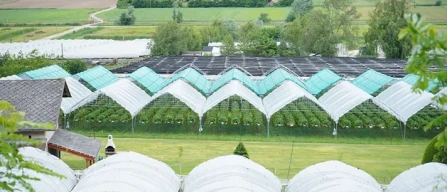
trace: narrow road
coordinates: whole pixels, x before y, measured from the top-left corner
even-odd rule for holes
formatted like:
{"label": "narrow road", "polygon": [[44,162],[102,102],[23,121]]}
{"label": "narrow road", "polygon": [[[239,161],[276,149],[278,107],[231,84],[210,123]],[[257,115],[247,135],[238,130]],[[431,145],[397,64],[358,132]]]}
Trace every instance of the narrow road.
{"label": "narrow road", "polygon": [[93,23],[80,26],[75,27],[66,31],[56,34],[51,35],[41,39],[42,40],[47,40],[54,39],[58,37],[62,36],[66,34],[73,33],[71,32],[76,31],[85,28],[90,28],[97,27],[96,25],[105,22],[100,18],[95,15],[112,10],[116,8],[116,6],[113,7],[107,9],[101,10],[97,12],[90,14],[90,16],[93,20],[94,21]]}

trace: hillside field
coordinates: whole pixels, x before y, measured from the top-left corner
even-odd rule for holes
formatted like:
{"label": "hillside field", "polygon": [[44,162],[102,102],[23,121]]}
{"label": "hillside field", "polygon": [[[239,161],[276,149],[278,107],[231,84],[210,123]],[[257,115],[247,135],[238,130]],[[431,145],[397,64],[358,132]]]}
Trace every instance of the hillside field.
{"label": "hillside field", "polygon": [[87,23],[90,19],[89,14],[97,11],[100,9],[0,9],[0,23],[45,23]]}

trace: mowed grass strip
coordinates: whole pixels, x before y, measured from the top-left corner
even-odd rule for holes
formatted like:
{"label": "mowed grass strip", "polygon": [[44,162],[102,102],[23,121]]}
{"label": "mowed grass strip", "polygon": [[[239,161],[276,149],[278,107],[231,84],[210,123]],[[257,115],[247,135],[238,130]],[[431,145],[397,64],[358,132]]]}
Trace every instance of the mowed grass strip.
{"label": "mowed grass strip", "polygon": [[[183,17],[185,22],[211,22],[218,19],[232,19],[236,21],[243,21],[256,20],[261,13],[267,13],[273,21],[284,21],[290,9],[289,7],[269,7],[265,8],[183,8]],[[172,9],[168,8],[142,8],[136,9],[135,14],[137,19],[136,23],[147,22],[156,22],[172,20]],[[411,12],[419,12],[428,21],[447,21],[447,7],[426,7],[418,6],[420,7],[410,7]],[[120,9],[116,9],[99,14],[98,16],[109,22],[117,20],[120,14],[126,10]],[[374,9],[373,5],[369,7],[357,7],[358,12],[362,15],[358,20],[367,20],[370,14]]]}
{"label": "mowed grass strip", "polygon": [[68,30],[71,27],[3,27],[5,28],[0,28],[0,42],[9,42],[11,38],[12,42],[22,42],[32,40],[36,40],[41,39],[45,37]]}
{"label": "mowed grass strip", "polygon": [[100,9],[0,9],[0,23],[61,23],[82,22],[86,22],[90,20],[89,14],[97,11]]}
{"label": "mowed grass strip", "polygon": [[[372,175],[378,182],[387,184],[396,176],[403,171],[415,166],[419,165],[425,147],[429,140],[420,140],[414,144],[399,145],[346,144],[332,143],[295,143],[290,173],[290,178],[303,169],[313,164],[329,160],[340,160],[350,165],[361,169]],[[114,138],[114,142],[119,152],[132,151],[140,153],[161,161],[165,162],[175,170],[177,174],[187,174],[196,166],[205,161],[219,156],[232,154],[239,141],[194,140],[162,139],[130,138]],[[288,168],[292,146],[292,142],[275,142],[243,141],[249,153],[251,159],[265,167],[276,174],[279,178],[287,178]],[[85,161],[81,158],[66,153],[62,153],[62,158],[72,169],[83,169],[85,165]],[[107,138],[99,138],[102,142],[102,146],[100,155],[104,157],[104,148],[107,142]],[[179,147],[183,147],[183,156],[179,158]],[[180,173],[180,163],[182,168]]]}

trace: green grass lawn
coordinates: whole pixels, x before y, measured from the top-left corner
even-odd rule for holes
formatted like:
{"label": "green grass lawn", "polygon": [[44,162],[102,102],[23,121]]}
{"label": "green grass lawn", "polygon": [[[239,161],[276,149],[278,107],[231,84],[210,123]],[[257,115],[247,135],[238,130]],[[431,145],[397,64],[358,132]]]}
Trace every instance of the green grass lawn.
{"label": "green grass lawn", "polygon": [[127,27],[122,26],[106,27],[89,28],[85,28],[63,36],[57,39],[115,39],[120,38],[121,41],[121,36],[124,40],[135,39],[134,37],[143,38],[151,38],[155,33],[157,27],[153,26],[125,26]]}
{"label": "green grass lawn", "polygon": [[13,43],[14,42],[22,42],[30,40],[36,40],[58,33],[62,32],[69,29],[71,27],[3,27],[1,28],[0,29],[0,42],[9,42],[11,38]]}
{"label": "green grass lawn", "polygon": [[[279,8],[277,7],[269,7],[265,8],[186,8],[182,9],[185,22],[211,22],[217,19],[232,19],[240,22],[244,22],[257,19],[261,13],[268,13],[270,18],[274,21],[281,21],[285,20],[290,8],[286,7]],[[172,9],[168,8],[142,8],[136,10],[137,23],[162,22],[172,20]],[[418,7],[409,9],[413,12],[418,12],[422,14],[427,21],[443,21],[447,22],[447,7],[443,7]],[[98,16],[104,19],[109,23],[117,19],[124,10],[116,9],[114,10],[99,14]],[[371,6],[369,7],[358,7],[358,12],[362,14],[360,20],[367,20],[371,11],[375,8]]]}
{"label": "green grass lawn", "polygon": [[[369,144],[323,143],[295,143],[292,163],[291,165],[290,178],[304,168],[311,165],[328,160],[340,160],[352,166],[357,167],[369,173],[380,183],[388,183],[396,176],[403,171],[415,166],[419,165],[425,147],[429,140],[417,140],[407,144],[383,144],[379,145]],[[215,157],[232,154],[239,141],[198,140],[192,139],[160,139],[138,138],[117,138],[116,135],[114,141],[118,151],[134,151],[148,156],[164,162],[173,168],[177,174],[186,174],[191,171],[194,167],[207,160]],[[243,141],[246,147],[252,160],[264,166],[271,171],[275,173],[280,178],[287,178],[292,142],[247,141]],[[82,169],[85,165],[85,161],[81,158],[66,153],[62,153],[62,158],[72,169]],[[99,138],[103,143],[100,155],[104,157],[104,147],[107,142],[106,138]],[[183,156],[179,159],[179,147],[183,147]],[[180,173],[180,163],[183,170]],[[234,135],[233,139],[238,139]]]}
{"label": "green grass lawn", "polygon": [[80,22],[84,23],[90,20],[89,14],[98,10],[99,9],[0,9],[0,23],[67,23]]}

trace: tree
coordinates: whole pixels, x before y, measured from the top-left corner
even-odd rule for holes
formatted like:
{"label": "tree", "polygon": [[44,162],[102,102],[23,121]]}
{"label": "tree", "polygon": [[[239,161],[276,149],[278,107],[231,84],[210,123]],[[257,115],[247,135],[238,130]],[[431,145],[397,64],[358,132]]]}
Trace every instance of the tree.
{"label": "tree", "polygon": [[267,56],[269,57],[278,55],[278,47],[276,41],[271,38],[266,34],[262,34],[260,39],[259,42],[256,47],[257,53],[255,53],[255,56]]}
{"label": "tree", "polygon": [[51,65],[54,62],[50,59],[50,55],[43,55],[39,54],[37,50],[35,50],[27,54],[20,53],[16,55],[12,55],[8,53],[2,54],[4,55],[0,55],[0,77],[8,76],[17,74],[28,71]]}
{"label": "tree", "polygon": [[196,28],[189,26],[183,29],[184,38],[186,45],[188,51],[201,51],[203,47],[202,37],[200,32]]}
{"label": "tree", "polygon": [[[447,61],[447,34],[439,32],[437,29],[430,24],[425,24],[423,19],[415,14],[413,14],[407,18],[412,21],[407,22],[407,27],[402,30],[399,35],[399,40],[409,39],[413,45],[412,51],[407,63],[406,72],[415,74],[419,77],[412,89],[416,92],[420,92],[427,89],[430,82],[438,82],[436,90],[447,85],[447,70],[444,66]],[[437,140],[435,146],[439,151],[441,147],[447,147],[447,126],[436,138]],[[425,126],[424,129],[429,129],[434,126],[441,126],[447,119],[447,112],[446,112]],[[433,99],[443,106],[447,105],[447,94],[440,94]]]}
{"label": "tree", "polygon": [[405,58],[410,55],[411,46],[411,42],[409,38],[405,38],[399,39],[398,35],[401,30],[408,25],[404,17],[405,13],[409,11],[408,5],[406,0],[386,0],[383,2],[379,2],[377,3],[374,11],[370,15],[370,21],[368,22],[369,28],[367,32],[364,35],[366,46],[369,51],[377,54],[377,49],[379,45],[384,52],[387,58]]}
{"label": "tree", "polygon": [[303,17],[303,21],[302,26],[303,26],[302,33],[302,37],[299,42],[305,54],[320,54],[324,56],[334,56],[337,52],[336,45],[339,39],[338,34],[332,34],[332,28],[330,24],[330,18],[329,14],[324,12],[321,10],[313,10],[307,14]]}
{"label": "tree", "polygon": [[261,35],[261,30],[254,22],[250,21],[249,22],[242,26],[241,27],[239,33],[239,40],[240,44],[239,47],[241,51],[242,51],[244,55],[252,55],[252,56],[257,52],[256,47],[257,44]]}
{"label": "tree", "polygon": [[241,141],[236,148],[233,154],[235,155],[239,155],[245,157],[245,158],[249,159],[249,155],[243,143]]}
{"label": "tree", "polygon": [[0,183],[0,190],[12,192],[17,191],[17,187],[21,186],[25,189],[32,192],[34,191],[32,187],[28,182],[30,180],[39,180],[41,178],[31,177],[22,172],[30,170],[39,173],[58,177],[62,179],[64,176],[56,173],[49,169],[37,163],[25,159],[18,151],[18,143],[31,144],[35,146],[39,143],[38,142],[16,133],[19,127],[25,126],[35,128],[51,129],[55,127],[50,124],[33,123],[25,120],[24,117],[24,113],[16,111],[14,107],[8,102],[0,100],[0,149],[1,147],[0,154],[0,166],[4,169],[0,173],[0,177],[2,180]]}
{"label": "tree", "polygon": [[177,1],[173,1],[172,5],[174,9],[173,10],[173,14],[172,16],[173,20],[177,22],[178,23],[182,23],[183,21],[183,13],[181,9],[180,9]]}
{"label": "tree", "polygon": [[323,3],[323,7],[329,14],[329,19],[330,23],[329,23],[331,31],[331,35],[336,37],[338,43],[343,43],[348,45],[349,48],[355,45],[355,41],[358,30],[358,26],[353,24],[353,21],[359,18],[360,14],[357,11],[355,6],[352,6],[353,3],[352,0],[325,0]]}
{"label": "tree", "polygon": [[222,27],[227,31],[234,37],[232,38],[237,38],[238,27],[237,24],[234,20],[226,19],[224,20],[222,20]]}
{"label": "tree", "polygon": [[148,47],[151,49],[151,55],[160,56],[171,56],[180,55],[181,52],[187,50],[187,46],[186,44],[182,27],[175,21],[171,21],[158,27],[152,43],[149,43]]}
{"label": "tree", "polygon": [[61,64],[61,67],[65,69],[65,70],[71,74],[76,74],[81,72],[87,70],[87,65],[85,61],[79,59],[75,59],[73,60],[68,60]]}
{"label": "tree", "polygon": [[230,56],[235,54],[237,50],[234,44],[234,41],[232,36],[230,35],[228,35],[224,38],[222,48],[221,47],[221,52],[223,56]]}
{"label": "tree", "polygon": [[291,9],[286,19],[286,22],[290,22],[294,21],[297,15],[298,15],[301,17],[305,14],[309,12],[313,9],[313,1],[311,0],[294,0],[291,6]]}
{"label": "tree", "polygon": [[127,12],[123,12],[120,16],[119,20],[117,22],[118,25],[134,25],[136,20],[136,18],[134,14],[134,10],[135,10],[133,6],[129,6]]}
{"label": "tree", "polygon": [[268,17],[270,16],[266,13],[261,13],[258,19],[259,20],[260,20],[265,24],[270,22],[272,20]]}
{"label": "tree", "polygon": [[292,22],[288,23],[282,28],[281,35],[281,41],[279,49],[280,49],[279,54],[282,56],[299,56],[304,55],[303,45],[301,43],[302,38],[303,34],[303,28],[299,19],[297,19]]}

